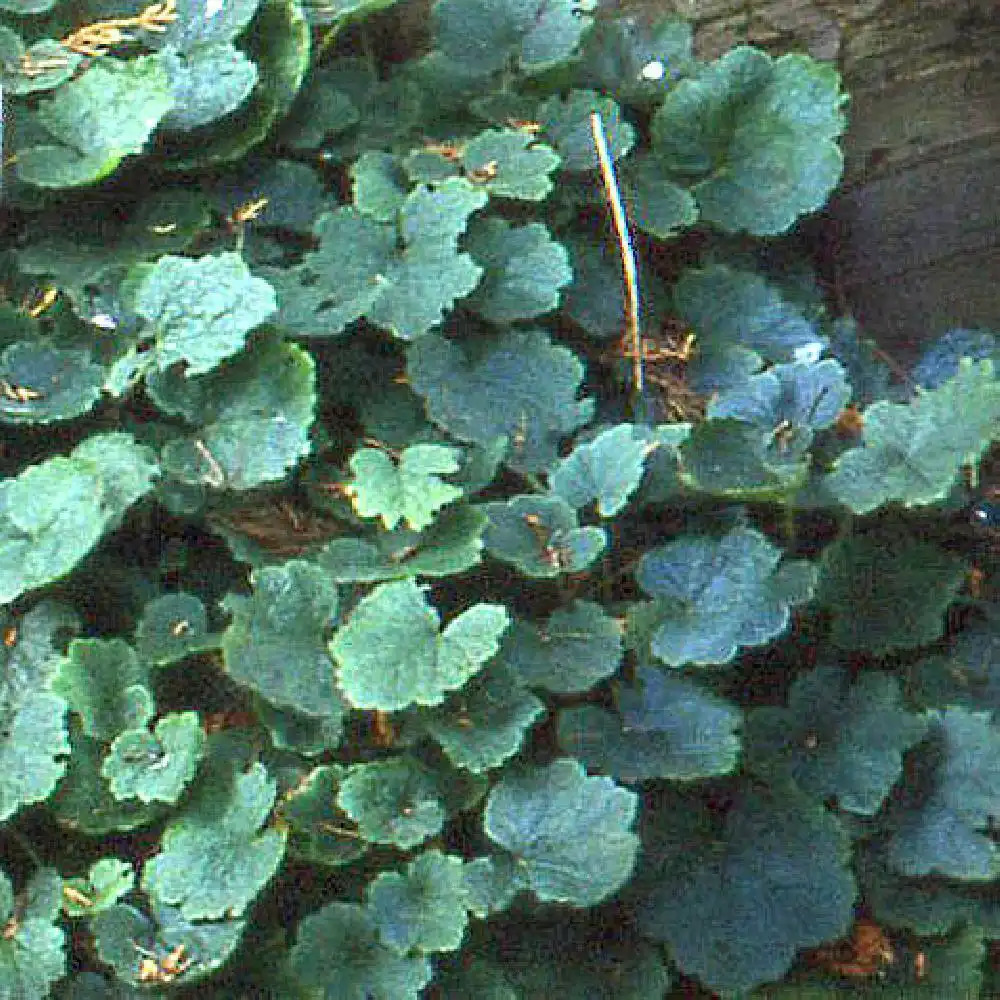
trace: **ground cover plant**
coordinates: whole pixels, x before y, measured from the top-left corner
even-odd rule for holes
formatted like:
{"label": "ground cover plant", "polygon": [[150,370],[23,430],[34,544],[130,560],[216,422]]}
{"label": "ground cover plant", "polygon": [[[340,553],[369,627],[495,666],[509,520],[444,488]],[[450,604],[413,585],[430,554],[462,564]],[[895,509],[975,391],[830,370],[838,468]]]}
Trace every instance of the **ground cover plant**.
{"label": "ground cover plant", "polygon": [[839,183],[847,103],[835,70],[804,55],[738,47],[711,63],[694,58],[687,24],[619,19],[572,0],[439,0],[429,9],[379,0],[0,1],[0,55],[6,120],[0,358],[0,998],[467,998],[738,996],[995,996],[989,948],[1000,932],[995,825],[1000,795],[992,470],[1000,404],[995,335],[958,329],[930,346],[913,371],[896,370],[847,316],[834,315],[797,232]]}

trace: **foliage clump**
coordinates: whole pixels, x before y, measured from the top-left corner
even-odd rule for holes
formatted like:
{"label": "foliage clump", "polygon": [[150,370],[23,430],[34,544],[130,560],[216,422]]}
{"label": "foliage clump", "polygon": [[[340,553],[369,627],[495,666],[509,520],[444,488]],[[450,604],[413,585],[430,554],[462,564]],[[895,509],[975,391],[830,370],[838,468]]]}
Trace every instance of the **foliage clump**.
{"label": "foliage clump", "polygon": [[[779,240],[824,204],[841,177],[845,99],[836,70],[806,56],[739,46],[710,63],[694,57],[690,27],[672,17],[650,24],[597,12],[593,0],[435,0],[422,38],[391,44],[420,5],[386,0],[166,0],[156,3],[0,3],[0,60],[6,128],[0,348],[0,997],[280,997],[660,996],[698,984],[723,996],[835,996],[847,988],[895,995],[995,995],[982,961],[996,925],[987,887],[1000,876],[995,579],[962,510],[989,486],[1000,411],[997,338],[990,331],[954,331],[932,347],[908,377],[897,379],[848,317],[833,315],[807,258]],[[622,286],[621,256],[639,266],[639,314]],[[607,201],[619,194],[630,231],[614,233]],[[995,530],[992,508],[978,504],[979,532]]]}

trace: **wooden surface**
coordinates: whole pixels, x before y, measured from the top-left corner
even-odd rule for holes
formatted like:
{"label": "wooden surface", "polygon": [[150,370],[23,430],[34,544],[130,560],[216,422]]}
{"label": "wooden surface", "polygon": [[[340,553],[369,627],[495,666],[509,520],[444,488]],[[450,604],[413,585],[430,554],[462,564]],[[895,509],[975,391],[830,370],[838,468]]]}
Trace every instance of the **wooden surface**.
{"label": "wooden surface", "polygon": [[989,326],[1000,332],[1000,5],[993,0],[692,0],[627,0],[607,4],[648,17],[676,13],[694,22],[697,54],[712,59],[736,43],[749,42],[776,52],[807,49],[816,57],[836,60],[851,96],[844,185],[828,212],[839,244],[837,258],[844,295],[868,334],[906,362],[928,338],[953,326]]}

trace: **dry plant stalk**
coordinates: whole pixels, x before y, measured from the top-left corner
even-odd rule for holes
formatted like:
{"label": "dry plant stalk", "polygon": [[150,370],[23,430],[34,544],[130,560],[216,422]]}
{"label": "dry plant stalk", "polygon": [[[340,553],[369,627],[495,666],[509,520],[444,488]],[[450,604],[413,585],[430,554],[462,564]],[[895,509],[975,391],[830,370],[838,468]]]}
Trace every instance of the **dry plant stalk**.
{"label": "dry plant stalk", "polygon": [[633,391],[637,399],[642,396],[644,389],[643,366],[643,354],[640,331],[640,302],[636,260],[629,233],[628,223],[607,142],[602,117],[595,111],[590,113],[590,123],[595,148],[598,158],[602,180],[608,200],[620,252],[625,290],[625,332],[626,354],[633,362]]}
{"label": "dry plant stalk", "polygon": [[162,2],[150,4],[134,17],[108,19],[79,28],[59,42],[67,49],[83,56],[94,57],[106,55],[110,49],[120,45],[133,42],[135,38],[129,31],[163,32],[177,17],[176,0],[162,0]]}

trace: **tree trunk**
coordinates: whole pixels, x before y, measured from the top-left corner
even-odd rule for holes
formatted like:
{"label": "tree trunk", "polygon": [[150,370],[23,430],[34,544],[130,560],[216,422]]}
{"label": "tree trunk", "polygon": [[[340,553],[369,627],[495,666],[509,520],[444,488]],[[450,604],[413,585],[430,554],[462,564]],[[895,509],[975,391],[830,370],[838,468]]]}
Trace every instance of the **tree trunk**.
{"label": "tree trunk", "polygon": [[866,333],[903,361],[912,358],[927,340],[954,326],[988,326],[1000,332],[1000,14],[991,0],[708,0],[628,0],[615,6],[653,18],[676,13],[694,22],[697,55],[710,59],[743,41],[777,52],[803,48],[818,58],[837,60],[850,96],[844,182],[828,212],[839,246],[837,262],[842,292]]}

